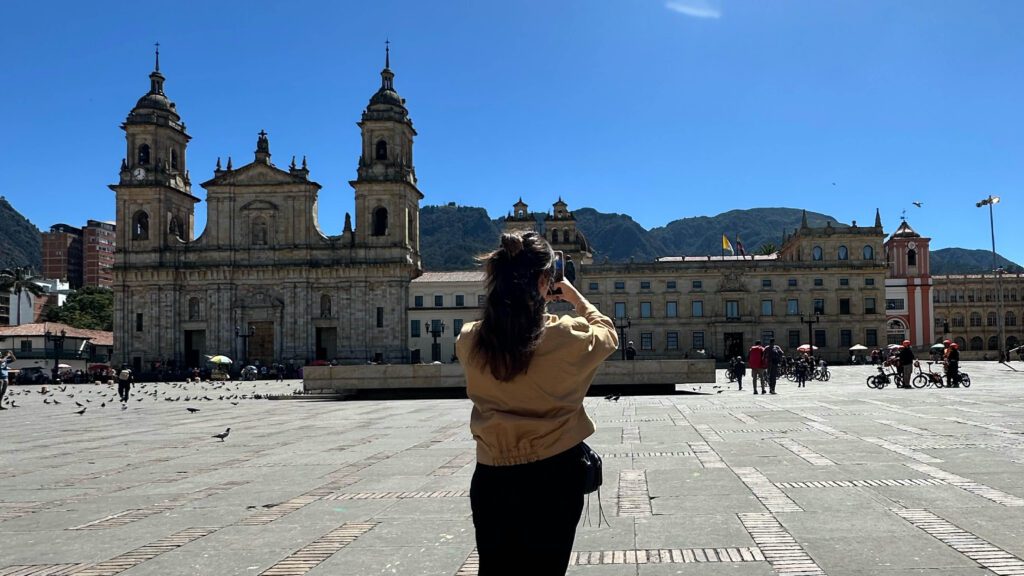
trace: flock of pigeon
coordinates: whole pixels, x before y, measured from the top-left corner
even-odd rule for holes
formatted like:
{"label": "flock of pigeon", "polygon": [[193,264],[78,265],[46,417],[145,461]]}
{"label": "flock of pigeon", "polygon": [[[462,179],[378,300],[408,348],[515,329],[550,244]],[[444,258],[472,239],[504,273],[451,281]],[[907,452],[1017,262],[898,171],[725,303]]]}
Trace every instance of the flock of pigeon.
{"label": "flock of pigeon", "polygon": [[[193,383],[140,383],[133,386],[134,402],[154,401],[199,403],[204,402],[228,402],[235,407],[243,400],[269,399],[269,395],[255,392],[259,384],[253,382],[251,391],[243,391],[241,387],[249,382],[209,382]],[[34,397],[42,397],[42,404],[58,407],[66,403],[73,403],[78,409],[73,412],[80,416],[84,415],[90,407],[95,410],[119,403],[119,398],[115,387],[112,383],[107,385],[77,386],[70,392],[68,386],[58,385],[53,388],[44,385],[38,388],[9,388],[7,397],[2,400],[7,408],[16,409],[25,405],[17,403],[20,399],[22,403],[28,402]],[[227,428],[224,432],[211,436],[224,441],[228,436],[232,428]],[[200,412],[200,408],[193,406],[186,406],[186,410],[192,414]],[[122,409],[126,409],[128,404],[122,403]]]}

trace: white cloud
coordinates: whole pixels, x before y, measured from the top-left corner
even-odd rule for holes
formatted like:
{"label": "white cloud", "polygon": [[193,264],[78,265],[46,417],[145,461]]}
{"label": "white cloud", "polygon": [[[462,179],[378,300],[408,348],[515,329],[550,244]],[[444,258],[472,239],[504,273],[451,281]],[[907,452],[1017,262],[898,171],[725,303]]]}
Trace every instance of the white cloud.
{"label": "white cloud", "polygon": [[670,0],[666,2],[665,7],[670,10],[684,15],[698,18],[717,19],[721,17],[721,13],[720,9],[707,0]]}

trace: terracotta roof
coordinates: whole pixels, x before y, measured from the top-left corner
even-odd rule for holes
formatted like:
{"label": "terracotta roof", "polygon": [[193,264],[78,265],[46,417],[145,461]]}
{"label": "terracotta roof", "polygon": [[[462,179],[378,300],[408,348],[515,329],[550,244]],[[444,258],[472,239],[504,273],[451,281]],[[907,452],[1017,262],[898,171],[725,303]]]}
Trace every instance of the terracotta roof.
{"label": "terracotta roof", "polygon": [[482,271],[454,271],[452,272],[425,272],[419,277],[413,280],[414,283],[431,282],[483,282],[486,274]]}
{"label": "terracotta roof", "polygon": [[66,336],[71,338],[88,339],[90,343],[99,346],[113,346],[113,333],[106,331],[79,329],[61,323],[45,322],[43,323],[33,323],[14,326],[0,326],[0,337],[43,337],[47,331],[58,333],[62,330],[66,331]]}

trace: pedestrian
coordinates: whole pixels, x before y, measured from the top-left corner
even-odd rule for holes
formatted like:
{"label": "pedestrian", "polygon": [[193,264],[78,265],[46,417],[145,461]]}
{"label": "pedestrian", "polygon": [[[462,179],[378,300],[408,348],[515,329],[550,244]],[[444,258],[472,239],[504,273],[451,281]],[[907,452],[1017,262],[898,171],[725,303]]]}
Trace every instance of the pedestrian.
{"label": "pedestrian", "polygon": [[901,370],[902,388],[907,389],[911,389],[911,381],[915,356],[909,340],[904,340],[897,354],[900,370]]}
{"label": "pedestrian", "polygon": [[766,383],[764,371],[764,363],[763,358],[764,350],[760,340],[757,340],[749,350],[748,355],[748,363],[751,374],[753,386],[753,393],[758,395],[758,381],[761,380],[762,393],[765,392]]}
{"label": "pedestrian", "polygon": [[134,376],[132,370],[128,367],[127,363],[123,363],[118,375],[118,392],[122,405],[122,409],[126,409],[128,400],[129,400],[131,387],[134,382]]}
{"label": "pedestrian", "polygon": [[955,388],[960,387],[958,374],[959,358],[959,345],[954,342],[950,344],[946,357],[947,387]]}
{"label": "pedestrian", "polygon": [[797,361],[794,369],[798,385],[798,388],[806,387],[806,382],[809,370],[810,370],[810,362],[805,354],[805,358],[799,359]]}
{"label": "pedestrian", "polygon": [[637,352],[634,346],[634,341],[628,341],[625,351],[626,360],[635,360]]}
{"label": "pedestrian", "polygon": [[747,367],[746,364],[741,356],[736,356],[734,362],[734,373],[736,376],[738,384],[738,390],[742,391],[743,378],[745,375]]}
{"label": "pedestrian", "polygon": [[[586,473],[583,456],[589,449],[582,441],[596,431],[582,404],[600,364],[618,349],[615,325],[567,281],[553,282],[553,252],[544,237],[534,232],[502,234],[500,247],[479,259],[484,263],[487,295],[480,320],[465,325],[455,345],[465,373],[467,393],[473,404],[470,426],[477,448],[477,464],[471,481],[470,501],[481,575],[565,574],[583,507]],[[545,314],[545,303],[553,301],[567,302],[575,307],[576,317]],[[560,294],[551,294],[551,288],[560,288]]]}
{"label": "pedestrian", "polygon": [[3,404],[9,382],[9,364],[17,360],[12,351],[8,350],[0,359],[0,410],[6,410]]}
{"label": "pedestrian", "polygon": [[[774,343],[776,339],[772,338],[769,343],[764,352],[763,357],[766,369],[770,394],[776,394],[776,385],[779,372],[779,368],[784,356],[782,349]],[[765,392],[762,386],[762,394]]]}

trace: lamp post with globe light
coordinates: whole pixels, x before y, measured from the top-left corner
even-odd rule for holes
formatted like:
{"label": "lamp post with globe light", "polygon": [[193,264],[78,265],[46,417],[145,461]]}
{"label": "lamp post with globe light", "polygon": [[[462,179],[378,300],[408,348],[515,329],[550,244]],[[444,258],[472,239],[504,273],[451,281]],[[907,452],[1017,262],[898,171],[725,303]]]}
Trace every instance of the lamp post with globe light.
{"label": "lamp post with globe light", "polygon": [[988,205],[990,213],[990,225],[992,252],[992,272],[995,277],[996,289],[997,315],[997,324],[998,338],[997,347],[1001,359],[1005,359],[1004,347],[1005,343],[1003,302],[1002,283],[1002,271],[997,265],[997,258],[995,245],[994,222],[994,213],[993,206],[1000,202],[1000,197],[989,195],[989,196],[977,202],[976,207],[980,208]]}

